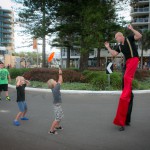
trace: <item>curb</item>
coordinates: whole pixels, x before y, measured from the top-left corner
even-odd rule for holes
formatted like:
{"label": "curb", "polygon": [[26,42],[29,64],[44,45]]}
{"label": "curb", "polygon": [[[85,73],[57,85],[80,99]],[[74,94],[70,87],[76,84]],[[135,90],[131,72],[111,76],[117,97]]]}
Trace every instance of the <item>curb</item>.
{"label": "curb", "polygon": [[[104,95],[109,94],[113,94],[111,95],[117,94],[121,94],[122,91],[94,91],[80,90],[61,90],[61,93],[68,94],[106,94]],[[49,89],[36,88],[26,87],[26,91],[32,91],[41,92],[45,92],[47,93],[52,91]],[[150,90],[134,90],[132,91],[136,94],[141,94],[150,93]],[[8,87],[15,89],[16,87],[16,86],[8,84]]]}

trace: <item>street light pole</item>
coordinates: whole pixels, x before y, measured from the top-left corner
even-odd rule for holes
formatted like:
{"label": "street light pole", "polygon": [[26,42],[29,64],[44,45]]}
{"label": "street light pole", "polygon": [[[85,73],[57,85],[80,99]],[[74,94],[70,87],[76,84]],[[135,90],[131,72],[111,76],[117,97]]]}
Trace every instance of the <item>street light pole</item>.
{"label": "street light pole", "polygon": [[39,65],[39,59],[38,48],[37,49],[37,68],[39,67],[38,63]]}

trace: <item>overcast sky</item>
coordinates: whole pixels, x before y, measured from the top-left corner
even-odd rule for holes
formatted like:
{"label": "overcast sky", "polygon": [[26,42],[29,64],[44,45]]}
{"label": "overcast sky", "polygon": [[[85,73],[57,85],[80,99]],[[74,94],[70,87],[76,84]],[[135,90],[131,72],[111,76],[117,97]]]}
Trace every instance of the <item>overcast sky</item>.
{"label": "overcast sky", "polygon": [[[18,48],[23,46],[25,45],[29,45],[27,44],[26,44],[29,38],[28,38],[25,36],[19,36],[18,33],[20,32],[18,32],[21,28],[17,25],[15,25],[15,30],[14,28],[15,34],[14,33],[15,38],[14,36],[15,40],[15,52],[22,52],[20,51],[27,52],[32,52],[36,50],[33,50],[32,46],[30,47],[20,48]],[[4,9],[9,9],[13,10],[13,9],[14,4],[16,8],[16,4],[15,4],[10,0],[0,0],[0,6]],[[53,57],[57,58],[60,57],[60,50],[56,48],[51,48],[50,45],[47,44],[46,47],[46,54],[48,55],[52,53],[53,52],[55,52],[55,56]],[[38,46],[38,52],[42,52],[42,46]],[[31,38],[30,42],[32,40]]]}

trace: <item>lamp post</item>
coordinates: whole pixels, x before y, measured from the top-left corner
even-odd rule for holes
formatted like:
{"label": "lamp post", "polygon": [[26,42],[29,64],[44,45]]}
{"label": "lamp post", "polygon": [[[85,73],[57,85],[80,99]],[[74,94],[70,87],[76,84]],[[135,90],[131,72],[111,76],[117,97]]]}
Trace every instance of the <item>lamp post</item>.
{"label": "lamp post", "polygon": [[37,38],[34,38],[33,41],[33,49],[37,50],[37,69],[39,65],[38,66],[39,62],[39,56],[38,49]]}

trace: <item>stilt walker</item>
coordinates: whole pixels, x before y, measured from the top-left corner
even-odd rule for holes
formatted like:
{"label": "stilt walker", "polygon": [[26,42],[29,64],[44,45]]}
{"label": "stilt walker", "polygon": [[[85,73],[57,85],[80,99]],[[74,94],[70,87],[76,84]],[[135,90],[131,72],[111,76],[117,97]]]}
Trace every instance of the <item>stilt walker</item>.
{"label": "stilt walker", "polygon": [[131,25],[128,25],[128,29],[130,29],[133,33],[134,34],[126,37],[120,32],[118,32],[115,34],[115,38],[118,43],[120,43],[117,48],[116,50],[112,50],[108,42],[105,42],[105,46],[111,54],[113,57],[118,55],[121,51],[123,53],[126,60],[126,68],[124,76],[124,89],[123,87],[122,93],[119,100],[118,108],[116,114],[116,116],[113,122],[115,125],[119,126],[119,131],[123,131],[125,128],[126,118],[130,101],[131,100],[132,86],[132,82],[134,78],[134,75],[136,71],[139,61],[137,48],[135,44],[135,40],[139,40],[142,36],[139,32],[134,29]]}

